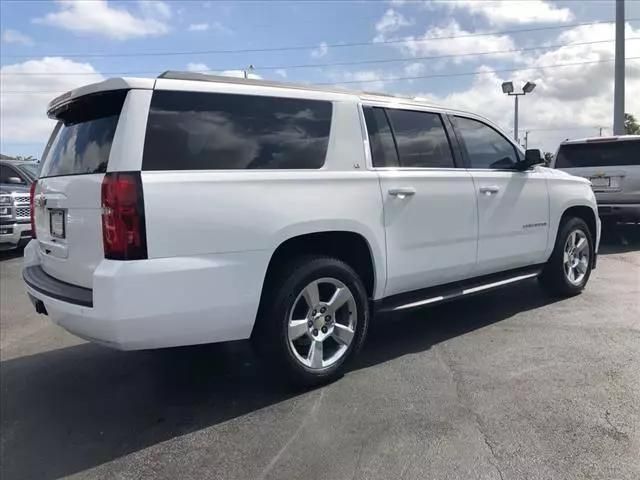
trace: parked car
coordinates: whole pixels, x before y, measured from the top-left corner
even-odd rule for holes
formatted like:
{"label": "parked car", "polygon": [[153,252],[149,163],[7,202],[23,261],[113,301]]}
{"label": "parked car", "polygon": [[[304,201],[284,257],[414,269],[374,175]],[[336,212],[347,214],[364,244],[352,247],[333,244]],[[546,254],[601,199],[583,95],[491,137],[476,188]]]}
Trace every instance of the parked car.
{"label": "parked car", "polygon": [[596,263],[600,227],[594,195],[587,180],[539,166],[542,161],[539,150],[524,151],[496,126],[479,115],[431,106],[412,99],[168,71],[157,79],[111,79],[66,93],[49,104],[49,116],[59,120],[43,156],[41,174],[33,189],[35,238],[25,249],[24,281],[37,311],[82,338],[120,349],[146,349],[251,338],[268,363],[301,383],[312,384],[334,379],[362,346],[373,313],[404,311],[470,295],[536,277],[554,295],[575,295],[584,288]]}
{"label": "parked car", "polygon": [[603,220],[640,222],[640,135],[625,135],[623,136],[598,137],[570,140],[561,143],[552,166],[574,175],[584,177],[590,180],[597,199],[599,215]]}
{"label": "parked car", "polygon": [[10,160],[0,160],[0,250],[14,249],[25,245],[31,237],[30,188],[31,184],[37,176],[37,164],[33,162],[25,162]]}

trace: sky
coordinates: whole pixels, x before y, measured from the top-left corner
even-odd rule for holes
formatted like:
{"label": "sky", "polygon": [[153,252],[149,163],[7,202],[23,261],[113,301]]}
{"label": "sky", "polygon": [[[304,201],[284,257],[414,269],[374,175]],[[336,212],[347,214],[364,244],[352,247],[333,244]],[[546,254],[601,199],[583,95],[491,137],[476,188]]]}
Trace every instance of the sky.
{"label": "sky", "polygon": [[[529,147],[554,152],[561,140],[612,133],[615,1],[482,0],[274,1],[214,1],[88,0],[0,1],[0,153],[40,157],[54,122],[46,117],[46,105],[52,98],[73,88],[115,76],[154,77],[166,70],[187,70],[236,76],[253,64],[252,76],[279,81],[333,85],[345,88],[421,97],[431,103],[476,112],[489,118],[512,134],[513,130],[513,100],[502,93],[500,83],[511,80],[518,91],[527,80],[538,85],[531,94],[520,98],[519,136],[523,139],[527,130]],[[626,0],[626,111],[640,117],[640,0]]]}

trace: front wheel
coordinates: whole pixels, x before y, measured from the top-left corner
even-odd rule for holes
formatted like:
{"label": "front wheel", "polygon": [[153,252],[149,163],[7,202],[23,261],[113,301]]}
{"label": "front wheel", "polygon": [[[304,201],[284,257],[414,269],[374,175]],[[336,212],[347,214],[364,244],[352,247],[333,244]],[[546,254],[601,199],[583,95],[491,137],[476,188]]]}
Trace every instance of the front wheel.
{"label": "front wheel", "polygon": [[559,230],[554,250],[540,277],[540,283],[546,290],[555,295],[564,296],[576,295],[582,291],[588,282],[593,264],[594,248],[592,238],[587,224],[580,218],[572,217],[563,222]]}
{"label": "front wheel", "polygon": [[260,316],[253,338],[254,345],[268,363],[284,373],[296,383],[306,385],[314,385],[331,381],[340,375],[349,359],[355,355],[363,344],[369,321],[369,308],[366,292],[360,278],[350,266],[335,258],[319,257],[302,257],[285,268],[271,280],[263,296]]}

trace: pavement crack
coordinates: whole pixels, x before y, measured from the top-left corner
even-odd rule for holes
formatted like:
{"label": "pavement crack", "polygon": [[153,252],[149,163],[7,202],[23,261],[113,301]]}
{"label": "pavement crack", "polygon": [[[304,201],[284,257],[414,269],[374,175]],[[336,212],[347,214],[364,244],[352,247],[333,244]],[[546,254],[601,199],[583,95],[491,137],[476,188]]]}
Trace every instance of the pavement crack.
{"label": "pavement crack", "polygon": [[433,348],[439,361],[445,370],[449,372],[455,387],[456,395],[458,402],[469,414],[474,421],[477,430],[481,436],[490,453],[490,457],[488,461],[498,474],[500,480],[504,480],[503,473],[499,465],[499,461],[492,444],[486,432],[482,422],[480,416],[465,399],[461,391],[461,382],[460,373],[455,370],[451,363],[444,358],[446,354],[441,346],[439,345]]}
{"label": "pavement crack", "polygon": [[497,462],[498,462],[493,446],[481,428],[478,428],[483,437],[484,442],[490,450],[493,460],[488,460],[496,470],[501,480],[504,480],[503,474]]}
{"label": "pavement crack", "polygon": [[303,414],[303,419],[302,421],[296,430],[284,444],[265,467],[262,472],[257,478],[260,480],[264,480],[273,469],[279,460],[285,453],[291,445],[299,436],[310,421],[315,419],[322,400],[324,395],[324,389],[321,389],[319,394],[309,412]]}
{"label": "pavement crack", "polygon": [[365,445],[362,443],[359,450],[357,459],[356,464],[352,478],[352,480],[355,480],[356,476],[360,470],[360,466]]}
{"label": "pavement crack", "polygon": [[618,441],[623,439],[627,439],[628,435],[623,431],[619,429],[616,425],[611,422],[610,416],[610,412],[606,409],[605,412],[604,418],[606,422],[613,431],[611,435],[614,439]]}

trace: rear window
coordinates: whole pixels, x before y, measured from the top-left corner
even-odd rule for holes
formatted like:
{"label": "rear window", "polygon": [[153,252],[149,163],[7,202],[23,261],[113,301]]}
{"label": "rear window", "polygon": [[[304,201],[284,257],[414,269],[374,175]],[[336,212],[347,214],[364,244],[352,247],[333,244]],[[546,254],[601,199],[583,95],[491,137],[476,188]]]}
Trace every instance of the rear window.
{"label": "rear window", "polygon": [[324,101],[258,96],[196,92],[156,91],[153,95],[147,127],[143,160],[143,170],[260,169],[317,169],[323,166],[328,146],[332,111],[332,103]]}
{"label": "rear window", "polygon": [[44,159],[40,176],[45,177],[100,173],[106,172],[111,146],[122,107],[127,94],[127,90],[119,90],[82,97],[72,102],[56,113],[55,118],[59,121],[49,142]]}
{"label": "rear window", "polygon": [[640,140],[627,140],[623,141],[600,143],[568,144],[560,146],[556,159],[555,168],[561,168],[592,167],[609,166],[640,165]]}

